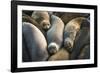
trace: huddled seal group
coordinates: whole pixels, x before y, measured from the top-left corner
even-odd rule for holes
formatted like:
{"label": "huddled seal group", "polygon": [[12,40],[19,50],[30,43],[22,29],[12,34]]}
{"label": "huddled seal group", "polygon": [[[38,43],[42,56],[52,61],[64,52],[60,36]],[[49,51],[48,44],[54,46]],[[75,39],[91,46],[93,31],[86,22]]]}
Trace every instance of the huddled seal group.
{"label": "huddled seal group", "polygon": [[86,13],[79,13],[61,12],[57,12],[39,11],[22,11],[22,58],[23,62],[43,61],[51,61],[64,60],[68,60],[85,59],[89,59],[90,57],[90,22],[89,17],[90,19],[90,14]]}

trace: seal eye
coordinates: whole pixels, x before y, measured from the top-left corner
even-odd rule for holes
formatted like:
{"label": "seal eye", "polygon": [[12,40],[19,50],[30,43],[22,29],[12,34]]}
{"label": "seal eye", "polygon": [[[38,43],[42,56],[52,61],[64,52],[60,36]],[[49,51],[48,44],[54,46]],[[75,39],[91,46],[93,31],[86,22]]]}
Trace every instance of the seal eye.
{"label": "seal eye", "polygon": [[45,25],[47,24],[43,23],[43,27],[45,27]]}

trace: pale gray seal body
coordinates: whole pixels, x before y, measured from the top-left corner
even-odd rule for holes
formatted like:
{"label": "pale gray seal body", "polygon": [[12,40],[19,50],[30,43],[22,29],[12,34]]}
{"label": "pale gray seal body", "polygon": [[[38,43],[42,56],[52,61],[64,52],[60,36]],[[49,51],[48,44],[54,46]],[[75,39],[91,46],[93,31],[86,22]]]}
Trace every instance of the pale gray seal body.
{"label": "pale gray seal body", "polygon": [[29,52],[30,57],[30,61],[45,61],[48,57],[47,47],[47,43],[45,38],[41,31],[35,26],[32,24],[27,22],[23,22],[22,28],[22,32],[26,43],[27,49]]}
{"label": "pale gray seal body", "polygon": [[33,12],[31,17],[35,19],[41,26],[42,28],[47,30],[48,29],[50,28],[51,24],[50,23],[50,19],[49,15],[47,11],[35,11]]}
{"label": "pale gray seal body", "polygon": [[62,45],[63,39],[63,34],[64,24],[62,20],[58,17],[54,15],[51,15],[51,24],[52,24],[51,28],[47,31],[47,35],[48,47],[48,52],[51,54],[53,54],[57,52]]}
{"label": "pale gray seal body", "polygon": [[73,46],[75,38],[77,33],[80,29],[80,28],[82,21],[86,19],[87,18],[82,17],[79,17],[75,18],[68,22],[65,27],[64,32],[64,47],[69,51],[71,51],[71,49]]}

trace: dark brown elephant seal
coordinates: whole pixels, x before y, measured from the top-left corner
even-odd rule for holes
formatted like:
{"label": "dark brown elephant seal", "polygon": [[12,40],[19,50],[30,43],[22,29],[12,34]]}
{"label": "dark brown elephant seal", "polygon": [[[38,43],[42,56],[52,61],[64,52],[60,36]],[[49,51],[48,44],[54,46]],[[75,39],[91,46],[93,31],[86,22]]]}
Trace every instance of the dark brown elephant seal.
{"label": "dark brown elephant seal", "polygon": [[62,45],[63,41],[63,34],[64,24],[62,20],[57,16],[53,15],[51,15],[51,24],[52,24],[51,28],[47,31],[47,35],[48,47],[48,52],[51,54],[55,54],[59,49]]}

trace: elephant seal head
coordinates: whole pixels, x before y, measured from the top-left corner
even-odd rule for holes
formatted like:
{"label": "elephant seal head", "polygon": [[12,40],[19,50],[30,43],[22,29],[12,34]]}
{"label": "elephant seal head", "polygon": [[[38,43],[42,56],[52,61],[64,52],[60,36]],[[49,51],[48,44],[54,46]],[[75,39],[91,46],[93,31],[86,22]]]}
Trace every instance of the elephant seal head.
{"label": "elephant seal head", "polygon": [[73,42],[70,38],[66,38],[64,42],[64,47],[67,48],[68,51],[71,51],[71,49],[73,46]]}
{"label": "elephant seal head", "polygon": [[50,55],[52,55],[56,53],[57,53],[57,52],[59,49],[58,45],[55,43],[50,43],[48,46],[48,51]]}

